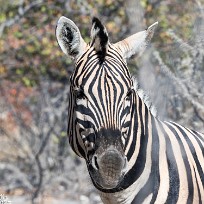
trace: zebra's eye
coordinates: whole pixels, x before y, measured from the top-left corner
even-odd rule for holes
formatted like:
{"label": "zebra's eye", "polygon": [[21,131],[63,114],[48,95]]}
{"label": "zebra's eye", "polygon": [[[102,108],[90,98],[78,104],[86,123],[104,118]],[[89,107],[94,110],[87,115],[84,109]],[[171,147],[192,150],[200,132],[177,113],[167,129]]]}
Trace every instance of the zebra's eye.
{"label": "zebra's eye", "polygon": [[133,92],[133,90],[134,89],[130,88],[127,93],[126,96],[126,100],[130,100],[130,98]]}
{"label": "zebra's eye", "polygon": [[78,89],[74,91],[74,96],[75,94],[76,99],[80,100],[81,99],[85,99],[86,96],[85,95],[82,89]]}

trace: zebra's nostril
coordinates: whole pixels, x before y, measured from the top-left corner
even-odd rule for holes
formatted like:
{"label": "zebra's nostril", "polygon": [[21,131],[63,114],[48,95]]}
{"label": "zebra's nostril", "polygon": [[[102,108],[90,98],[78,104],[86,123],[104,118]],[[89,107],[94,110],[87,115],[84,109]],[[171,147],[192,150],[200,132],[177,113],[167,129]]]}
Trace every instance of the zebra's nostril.
{"label": "zebra's nostril", "polygon": [[99,170],[99,166],[97,160],[97,156],[95,154],[92,158],[92,165],[95,170]]}

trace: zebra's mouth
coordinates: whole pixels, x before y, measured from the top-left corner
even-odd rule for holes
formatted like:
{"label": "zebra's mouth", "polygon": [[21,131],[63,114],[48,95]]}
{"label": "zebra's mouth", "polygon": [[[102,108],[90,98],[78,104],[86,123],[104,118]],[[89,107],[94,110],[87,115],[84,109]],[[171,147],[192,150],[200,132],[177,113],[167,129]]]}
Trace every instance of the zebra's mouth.
{"label": "zebra's mouth", "polygon": [[107,190],[111,189],[118,188],[124,177],[124,175],[122,175],[120,179],[118,180],[120,181],[108,182],[104,183],[100,183],[92,178],[92,182],[93,180],[95,187],[96,185],[96,188],[100,190],[103,189],[107,189]]}

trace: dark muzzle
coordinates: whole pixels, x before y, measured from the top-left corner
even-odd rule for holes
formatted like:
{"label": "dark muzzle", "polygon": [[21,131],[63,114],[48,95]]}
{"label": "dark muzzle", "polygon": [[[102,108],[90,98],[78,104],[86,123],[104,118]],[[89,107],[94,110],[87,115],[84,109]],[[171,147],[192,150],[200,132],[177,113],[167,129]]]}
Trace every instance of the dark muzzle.
{"label": "dark muzzle", "polygon": [[107,189],[111,189],[116,187],[121,181],[122,180],[127,168],[127,161],[126,157],[119,152],[114,146],[110,146],[109,148],[104,151],[104,153],[100,154],[95,153],[92,158],[91,163],[92,166],[94,170],[93,169],[92,179],[94,180],[95,184],[99,186]]}

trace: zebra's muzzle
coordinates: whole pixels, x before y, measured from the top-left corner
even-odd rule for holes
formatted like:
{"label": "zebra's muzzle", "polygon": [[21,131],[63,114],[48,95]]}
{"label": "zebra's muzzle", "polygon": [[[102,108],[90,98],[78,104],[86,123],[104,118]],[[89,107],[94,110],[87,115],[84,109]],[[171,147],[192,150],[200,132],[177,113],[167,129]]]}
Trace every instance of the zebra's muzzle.
{"label": "zebra's muzzle", "polygon": [[91,164],[92,168],[89,169],[90,174],[93,181],[98,187],[106,189],[111,189],[117,187],[122,180],[127,169],[127,158],[118,151],[115,147],[111,146],[103,153],[99,155],[97,153],[93,155],[92,159],[91,160]]}

